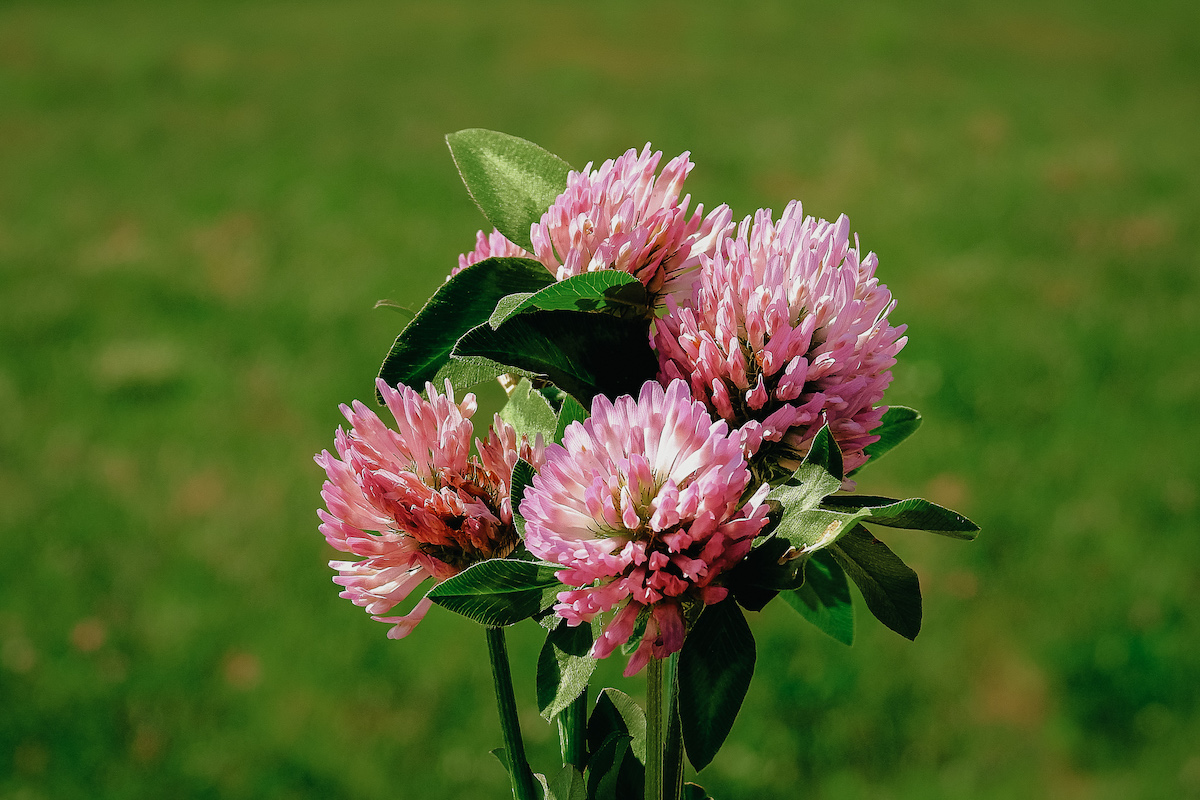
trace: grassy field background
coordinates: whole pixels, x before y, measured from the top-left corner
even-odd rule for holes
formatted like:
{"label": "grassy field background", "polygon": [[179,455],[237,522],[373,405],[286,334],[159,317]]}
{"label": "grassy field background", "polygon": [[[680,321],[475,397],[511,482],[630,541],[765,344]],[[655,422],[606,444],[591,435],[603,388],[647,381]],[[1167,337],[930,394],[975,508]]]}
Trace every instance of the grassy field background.
{"label": "grassy field background", "polygon": [[[336,594],[314,511],[322,475],[310,456],[331,444],[339,403],[362,397],[403,318],[371,306],[382,297],[419,307],[483,224],[460,185],[441,137],[463,127],[496,128],[537,141],[578,166],[651,142],[670,156],[689,149],[697,165],[687,187],[708,206],[727,201],[739,216],[798,197],[819,217],[848,213],[911,330],[888,400],[921,408],[927,421],[917,437],[862,475],[864,492],[926,496],[971,515],[984,529],[974,545],[897,531],[888,542],[919,571],[926,595],[925,632],[909,644],[859,612],[859,642],[843,649],[781,605],[754,617],[759,672],[727,747],[699,779],[721,800],[745,798],[1200,798],[1200,485],[1200,262],[1200,13],[1192,2],[785,3],[312,2],[296,3],[0,3],[0,798],[470,798],[507,796],[505,774],[485,751],[500,744],[481,630],[438,610],[403,643]],[[519,625],[510,635],[534,768],[550,769],[557,755],[553,732],[532,712],[537,629]],[[603,677],[635,694],[612,664]]]}

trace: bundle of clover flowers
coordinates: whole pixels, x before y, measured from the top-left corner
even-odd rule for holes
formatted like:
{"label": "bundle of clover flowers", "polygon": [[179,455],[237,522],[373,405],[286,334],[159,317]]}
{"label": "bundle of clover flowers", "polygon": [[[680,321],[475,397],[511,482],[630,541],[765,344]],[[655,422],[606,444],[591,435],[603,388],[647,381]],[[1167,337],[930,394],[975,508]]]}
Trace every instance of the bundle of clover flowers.
{"label": "bundle of clover flowers", "polygon": [[[927,501],[855,494],[850,476],[909,436],[921,422],[915,410],[881,405],[905,332],[887,319],[895,303],[877,279],[875,253],[863,253],[845,215],[832,222],[807,217],[794,201],[777,217],[763,209],[736,225],[727,206],[689,211],[682,185],[692,166],[685,152],[658,171],[661,154],[646,148],[577,172],[532,142],[474,128],[446,137],[467,190],[496,230],[484,234],[394,342],[377,379],[377,397],[395,419],[393,428],[360,401],[341,408],[350,425],[316,461],[327,473],[320,530],[332,546],[358,559],[331,562],[344,596],[390,626],[389,637],[407,637],[435,603],[485,626],[505,747],[501,753],[517,799],[704,798],[701,787],[683,783],[684,755],[697,771],[712,762],[733,724],[754,672],[755,642],[744,615],[779,597],[821,630],[848,645],[854,636],[850,581],[881,623],[911,640],[921,625],[918,577],[867,526],[908,528],[970,540],[979,529],[965,517]],[[558,723],[563,764],[535,776],[524,754],[503,629],[529,618],[548,631],[537,665],[537,698],[542,716]],[[647,673],[645,711],[625,693],[606,687],[591,703],[588,686],[596,661],[619,650],[628,657],[625,676]],[[497,378],[508,391],[508,402],[481,439],[474,428],[475,398],[464,390]],[[423,586],[430,587],[406,615],[386,616]]]}

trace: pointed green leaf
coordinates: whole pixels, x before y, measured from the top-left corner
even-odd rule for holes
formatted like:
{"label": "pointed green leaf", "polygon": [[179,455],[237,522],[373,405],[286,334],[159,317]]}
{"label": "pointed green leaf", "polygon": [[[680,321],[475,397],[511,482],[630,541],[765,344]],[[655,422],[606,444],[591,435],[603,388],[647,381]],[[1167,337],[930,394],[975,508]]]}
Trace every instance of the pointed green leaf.
{"label": "pointed green leaf", "polygon": [[509,771],[510,765],[506,748],[502,747],[498,747],[487,751],[498,760],[507,774]]}
{"label": "pointed green leaf", "polygon": [[488,325],[494,329],[497,327],[528,299],[534,296],[534,292],[519,292],[504,297],[499,300],[488,320]]}
{"label": "pointed green leaf", "polygon": [[461,177],[472,198],[488,220],[510,241],[532,252],[530,230],[565,189],[570,166],[561,159],[532,142],[503,133],[482,129],[466,129],[447,135],[446,140]]}
{"label": "pointed green leaf", "polygon": [[566,764],[549,785],[547,793],[547,800],[587,800],[587,793],[586,784],[583,776],[572,764]]}
{"label": "pointed green leaf", "polygon": [[873,537],[866,529],[859,526],[832,546],[830,552],[849,577],[858,586],[869,609],[884,625],[906,638],[915,639],[921,627],[921,597],[918,576],[883,543]]}
{"label": "pointed green leaf", "polygon": [[587,795],[590,800],[625,800],[626,795],[618,794],[618,788],[622,769],[626,761],[625,756],[629,749],[631,740],[628,735],[614,732],[608,736],[592,754],[588,762]]}
{"label": "pointed green leaf", "polygon": [[553,602],[556,594],[562,587],[555,575],[558,565],[512,559],[492,559],[474,564],[462,572],[436,585],[427,595],[436,604],[486,625],[509,625],[532,616]]}
{"label": "pointed green leaf", "polygon": [[713,798],[699,785],[692,782],[688,782],[683,785],[682,790],[681,800],[713,800]]}
{"label": "pointed green leaf", "polygon": [[797,470],[785,482],[771,490],[768,498],[782,504],[785,516],[818,507],[823,498],[839,490],[842,484],[842,462],[840,449],[825,425],[814,438],[809,452]]}
{"label": "pointed green leaf", "polygon": [[594,639],[591,625],[583,624],[573,627],[560,619],[556,627],[549,632],[538,658],[536,676],[539,711],[547,721],[551,720],[570,704],[585,689],[596,666],[596,660],[589,654]]}
{"label": "pointed green leaf", "polygon": [[557,426],[557,416],[544,396],[534,388],[528,379],[523,378],[514,389],[500,414],[501,418],[513,426],[519,436],[523,434],[533,443],[537,435],[541,433],[544,442],[548,443]]}
{"label": "pointed green leaf", "polygon": [[712,761],[730,731],[750,684],[756,658],[754,638],[737,603],[724,601],[705,608],[698,621],[687,634],[678,664],[680,720],[688,759],[696,770],[701,770]]}
{"label": "pointed green leaf", "polygon": [[424,391],[426,382],[431,381],[448,361],[455,344],[465,333],[477,326],[485,324],[500,299],[516,292],[533,292],[554,282],[554,277],[538,262],[529,259],[511,258],[491,258],[467,267],[440,286],[421,310],[398,336],[382,365],[379,375],[390,385],[404,384],[418,391]]}
{"label": "pointed green leaf", "polygon": [[613,397],[623,394],[636,395],[645,381],[653,379],[657,372],[657,360],[649,345],[649,321],[644,319],[623,319],[608,315],[570,311],[534,311],[513,318],[494,330],[485,324],[474,328],[460,339],[454,349],[455,356],[480,356],[544,376],[587,408],[597,393]]}
{"label": "pointed green leaf", "polygon": [[588,737],[589,749],[594,751],[604,739],[614,732],[626,734],[631,737],[631,750],[639,761],[644,761],[646,746],[646,721],[643,711],[630,696],[614,688],[604,688],[598,696],[588,724]]}
{"label": "pointed green leaf", "polygon": [[[800,469],[804,471],[804,467],[818,468],[836,479],[840,482],[844,476],[842,455],[840,449],[829,428],[826,424],[821,429],[814,438]],[[803,480],[805,475],[797,475],[799,479]]]}
{"label": "pointed green leaf", "polygon": [[925,531],[965,540],[974,540],[980,528],[963,515],[920,498],[900,500],[883,497],[850,494],[827,497],[823,503],[824,507],[838,511],[861,510],[868,512],[862,521],[890,527]]}
{"label": "pointed green leaf", "polygon": [[800,588],[780,594],[784,600],[815,626],[833,638],[847,645],[852,645],[854,637],[854,612],[848,583],[845,573],[829,551],[818,551],[808,560],[804,568],[805,582]]}
{"label": "pointed green leaf", "polygon": [[829,546],[836,542],[854,528],[866,515],[866,511],[841,512],[817,508],[799,510],[785,509],[781,520],[775,531],[775,536],[785,540],[795,549],[790,556],[797,558]]}
{"label": "pointed green leaf", "polygon": [[[922,420],[920,413],[911,408],[900,406],[891,406],[884,414],[880,424],[870,433],[880,436],[879,440],[863,449],[869,459],[863,466],[874,462],[898,445],[911,435],[920,427]],[[850,472],[851,476],[857,473],[862,467]]]}
{"label": "pointed green leaf", "polygon": [[557,425],[553,438],[553,443],[561,443],[567,426],[574,421],[583,422],[588,416],[588,411],[569,395],[564,398],[562,406],[559,412]]}
{"label": "pointed green leaf", "polygon": [[648,299],[644,287],[635,276],[620,270],[599,270],[569,277],[530,295],[521,295],[524,299],[514,304],[509,297],[503,299],[489,319],[489,325],[494,329],[508,319],[529,309],[552,310],[600,311],[632,312],[642,317],[649,313]]}

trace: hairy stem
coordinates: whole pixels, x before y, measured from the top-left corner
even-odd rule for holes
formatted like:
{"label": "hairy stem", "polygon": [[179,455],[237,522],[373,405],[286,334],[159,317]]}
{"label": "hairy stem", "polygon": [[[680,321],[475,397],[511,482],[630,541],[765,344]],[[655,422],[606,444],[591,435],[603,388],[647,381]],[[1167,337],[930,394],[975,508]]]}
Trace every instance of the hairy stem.
{"label": "hairy stem", "polygon": [[570,764],[582,773],[586,765],[586,734],[588,691],[586,685],[580,695],[557,716],[561,752],[564,765]]}
{"label": "hairy stem", "polygon": [[661,659],[651,657],[647,666],[647,686],[646,715],[647,730],[645,776],[645,800],[664,800],[663,750],[664,739],[663,723],[664,665]]}
{"label": "hairy stem", "polygon": [[500,626],[485,626],[486,635],[499,716],[514,797],[518,800],[539,800],[539,794],[525,752],[519,724],[504,631]]}

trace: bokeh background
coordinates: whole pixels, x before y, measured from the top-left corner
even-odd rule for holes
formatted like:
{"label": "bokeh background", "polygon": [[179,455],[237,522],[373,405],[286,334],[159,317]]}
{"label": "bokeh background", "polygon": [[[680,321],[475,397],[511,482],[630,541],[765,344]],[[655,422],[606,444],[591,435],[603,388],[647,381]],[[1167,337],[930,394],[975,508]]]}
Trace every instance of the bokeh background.
{"label": "bokeh background", "polygon": [[[1200,576],[1197,544],[1200,345],[1200,14],[1195,3],[1050,0],[986,3],[603,2],[181,2],[0,4],[0,798],[470,798],[507,796],[504,772],[485,752],[500,742],[480,629],[438,609],[403,643],[336,594],[315,515],[322,475],[310,457],[331,444],[340,402],[369,397],[375,369],[405,319],[371,306],[382,297],[419,308],[483,223],[461,186],[441,137],[463,127],[492,127],[537,141],[577,166],[650,142],[670,155],[693,152],[692,197],[743,215],[799,197],[819,217],[847,212],[911,328],[889,399],[924,411],[921,433],[861,476],[866,492],[925,496],[969,514],[985,529],[974,545],[896,531],[887,540],[922,575],[927,629],[909,644],[860,611],[858,643],[844,649],[780,603],[751,619],[760,645],[757,677],[727,746],[699,779],[719,798],[1200,798]],[[534,767],[555,764],[554,732],[532,710],[537,627],[520,625],[509,635]],[[605,678],[639,695],[606,664]]]}

